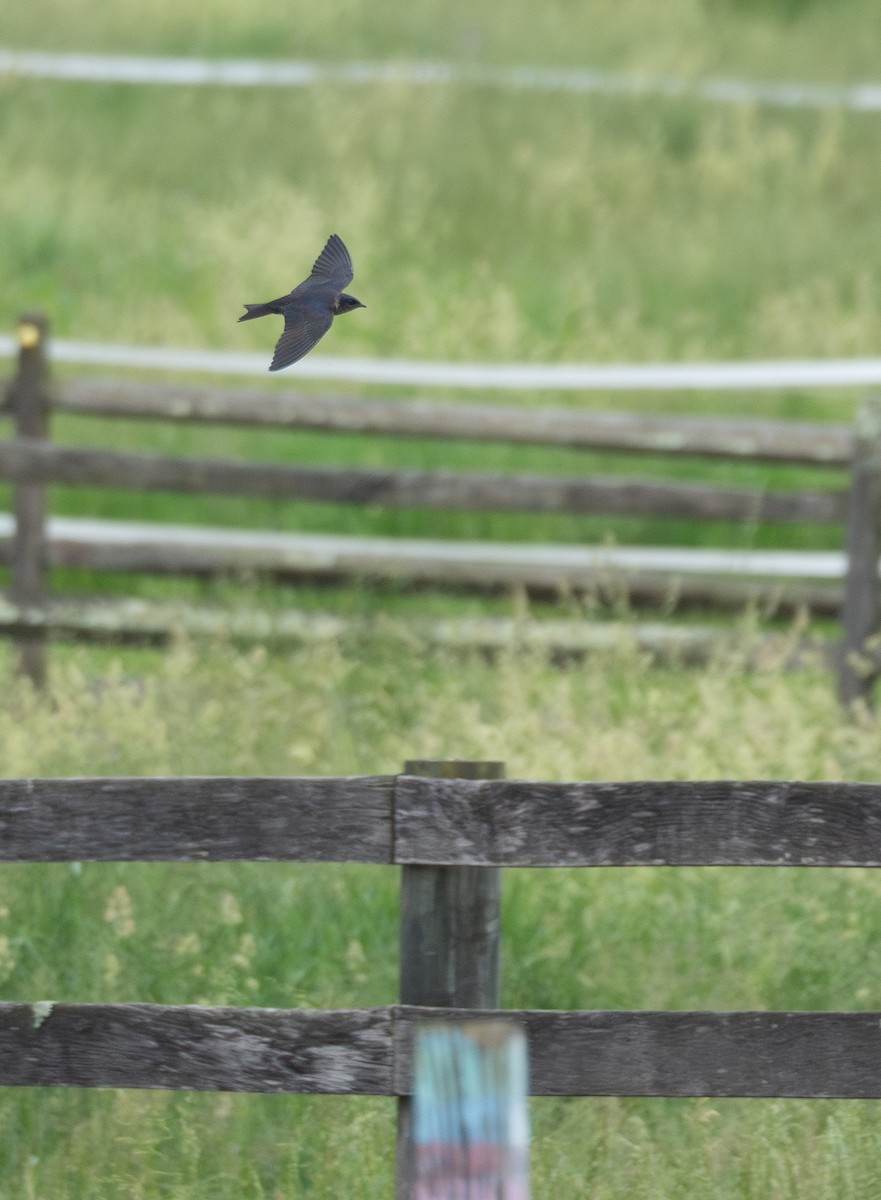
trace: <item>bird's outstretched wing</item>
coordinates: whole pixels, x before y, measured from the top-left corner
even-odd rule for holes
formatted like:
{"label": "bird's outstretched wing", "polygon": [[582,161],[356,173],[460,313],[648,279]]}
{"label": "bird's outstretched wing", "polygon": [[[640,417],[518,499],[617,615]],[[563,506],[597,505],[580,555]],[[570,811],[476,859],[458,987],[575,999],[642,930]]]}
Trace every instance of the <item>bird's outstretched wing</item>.
{"label": "bird's outstretched wing", "polygon": [[283,332],[276,345],[269,371],[278,371],[292,364],[307,354],[331,326],[333,318],[331,312],[314,309],[299,310],[294,308],[285,311],[285,324]]}
{"label": "bird's outstretched wing", "polygon": [[328,240],[325,246],[313,265],[311,277],[317,277],[333,283],[339,290],[343,290],[353,280],[353,266],[348,250],[339,235],[333,234]]}

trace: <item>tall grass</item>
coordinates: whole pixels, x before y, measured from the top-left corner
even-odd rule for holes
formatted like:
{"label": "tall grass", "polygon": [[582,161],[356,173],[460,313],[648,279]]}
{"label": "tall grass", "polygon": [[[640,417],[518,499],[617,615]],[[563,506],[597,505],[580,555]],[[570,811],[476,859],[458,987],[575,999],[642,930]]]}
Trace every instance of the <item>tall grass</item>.
{"label": "tall grass", "polygon": [[873,116],[709,106],[686,100],[660,101],[383,85],[350,90],[244,91],[6,81],[0,141],[6,183],[0,203],[4,271],[0,301],[10,316],[24,305],[45,306],[62,334],[116,340],[268,350],[273,339],[266,322],[236,329],[242,302],[274,294],[301,279],[330,230],[342,231],[354,255],[358,293],[369,306],[332,330],[334,352],[449,358],[608,360],[871,353],[879,324],[873,252],[879,241],[872,208],[879,181]]}
{"label": "tall grass", "polygon": [[[334,353],[450,358],[615,360],[876,353],[879,325],[876,116],[666,101],[401,86],[248,92],[53,83],[0,79],[0,308],[8,328],[23,307],[46,307],[59,335],[90,339],[270,350],[276,329],[235,325],[241,306],[297,282],[334,228],[350,243],[365,311],[337,324],[321,348]],[[451,658],[413,641],[379,639],[279,653],[179,644],[170,652],[55,649],[49,690],[38,697],[12,675],[9,648],[0,647],[0,760],[3,775],[392,772],[410,757],[504,758],[511,776],[540,778],[877,777],[879,721],[843,722],[826,672],[748,671],[735,655],[699,673],[649,668],[624,638],[618,652],[562,673],[529,656]],[[0,997],[331,1006],[385,1003],[396,998],[396,881],[392,870],[335,866],[89,864],[5,867],[0,874]],[[875,75],[880,10],[872,1],[696,0],[484,5],[344,1],[296,7],[272,0],[247,9],[224,0],[143,5],[54,2],[5,12],[3,39],[21,47],[278,57],[431,57],[848,82]],[[506,872],[504,998],[506,1005],[881,1008],[877,880],[873,871],[691,870]],[[371,1099],[5,1091],[0,1129],[0,1199],[257,1200],[390,1194],[393,1106]],[[850,1103],[587,1100],[533,1104],[535,1195],[764,1197],[861,1197],[878,1193],[876,1106]],[[579,470],[585,458],[534,451],[439,448],[200,430],[161,431],[138,424],[94,427],[95,436],[131,446],[375,462]],[[633,397],[640,409],[846,418],[848,397]],[[650,526],[437,517],[420,528],[455,536],[660,537]],[[152,498],[141,514],[284,526],[312,519],[304,511]],[[88,491],[54,498],[66,509],[132,515],[122,496]],[[411,516],[359,513],[363,530],[416,532]],[[356,519],[342,509],[318,515],[340,529]],[[73,420],[58,423],[61,438],[91,436]],[[724,531],[738,545],[760,539],[755,529]],[[344,600],[352,609],[374,602],[354,588]],[[621,404],[601,395],[568,403]],[[751,466],[745,482],[771,478]]]}
{"label": "tall grass", "polygon": [[[873,115],[625,97],[551,95],[463,86],[415,88],[401,84],[283,90],[68,84],[10,79],[0,80],[0,164],[6,181],[0,198],[0,304],[9,325],[23,307],[46,307],[60,336],[221,347],[270,352],[278,330],[271,321],[237,326],[241,303],[274,294],[301,278],[327,234],[336,228],[350,244],[356,267],[355,291],[369,307],[335,326],[320,349],[335,353],[463,359],[633,360],[875,353],[881,321],[877,263],[881,254],[874,199],[881,188]],[[22,45],[83,44],[86,30],[93,48],[338,56],[453,52],[503,61],[580,61],[645,69],[773,67],[810,78],[859,76],[876,14],[861,1],[756,10],[725,2],[570,6],[437,9],[435,5],[318,6],[292,20],[272,2],[244,18],[216,0],[204,12],[185,4],[153,6],[149,23],[122,4],[80,21],[77,6],[54,5],[55,22],[16,13],[8,35]],[[690,529],[670,523],[397,513],[162,497],[139,500],[143,517],[445,536],[631,541],[711,540],[753,545],[766,535],[751,527]],[[159,445],[391,464],[602,470],[597,458],[471,447],[177,430],[161,435],[136,422],[108,435],[126,446]],[[801,394],[565,397],[565,402],[610,407],[849,419],[855,398],[835,392],[811,399]],[[56,496],[61,511],[132,515],[131,501],[117,494],[77,491]],[[767,531],[774,543],[835,545],[834,530]],[[761,486],[779,480],[775,470],[757,466],[737,478]],[[58,425],[63,438],[106,437],[69,421]],[[296,386],[296,368],[281,383]]]}
{"label": "tall grass", "polygon": [[[330,228],[343,231],[355,255],[357,290],[369,307],[335,326],[322,348],[336,352],[461,358],[622,359],[872,353],[881,319],[872,250],[879,243],[872,199],[880,186],[871,117],[700,106],[694,103],[515,94],[393,85],[350,91],[245,92],[47,84],[9,81],[0,149],[10,165],[0,205],[0,238],[7,266],[0,288],[9,318],[21,307],[46,306],[62,335],[165,343],[270,349],[278,330],[270,323],[236,326],[241,302],[272,294],[301,277]],[[715,541],[836,545],[836,531],[676,526],[670,522],[372,512],[163,497],[138,499],[141,516],[396,534],[586,541]],[[546,452],[198,430],[158,432],[136,422],[108,432],[120,444],[420,466],[493,466],[581,472],[605,467],[600,457]],[[811,400],[799,395],[635,398],[641,409],[849,418],[855,400],[834,394]],[[134,512],[127,497],[78,491],[58,495],[59,510],[105,515]],[[772,467],[751,466],[737,473],[715,466],[715,477],[762,486],[781,477]],[[107,437],[71,421],[58,424],[63,437]],[[623,400],[601,396],[567,400],[604,407]]]}
{"label": "tall grass", "polygon": [[[398,640],[307,648],[284,655],[181,643],[168,653],[58,649],[47,695],[37,696],[10,674],[10,653],[3,653],[0,754],[7,774],[394,772],[409,757],[501,757],[513,778],[876,777],[881,727],[875,718],[843,721],[825,671],[748,671],[735,653],[701,673],[650,668],[623,636],[618,651],[563,672],[535,657],[511,655],[492,668],[477,656],[453,657]],[[1,998],[335,1006],[387,1003],[396,998],[396,873],[384,868],[256,864],[6,866],[0,876],[0,994]],[[876,962],[881,884],[872,870],[692,869],[506,871],[503,916],[505,1005],[534,1007],[809,1008],[881,1008],[881,969]],[[0,1195],[59,1197],[322,1197],[346,1187],[361,1197],[389,1194],[393,1129],[392,1104],[368,1100],[7,1091],[0,1143]],[[535,1193],[687,1196],[797,1196],[811,1172],[818,1195],[857,1195],[877,1177],[873,1105],[842,1103],[587,1100],[534,1102]]]}

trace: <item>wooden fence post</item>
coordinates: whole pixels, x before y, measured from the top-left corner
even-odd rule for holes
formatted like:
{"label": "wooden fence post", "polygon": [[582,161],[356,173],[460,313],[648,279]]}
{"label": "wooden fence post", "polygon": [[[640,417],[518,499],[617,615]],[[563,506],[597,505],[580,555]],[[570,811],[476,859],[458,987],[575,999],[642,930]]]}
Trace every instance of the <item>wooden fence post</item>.
{"label": "wooden fence post", "polygon": [[[20,483],[14,486],[12,503],[15,527],[11,559],[11,598],[14,604],[24,606],[43,605],[45,598],[46,543],[46,488],[44,484]],[[43,314],[34,313],[21,316],[16,332],[19,345],[18,365],[11,389],[11,404],[17,438],[45,438],[48,434],[49,398],[47,384],[48,373],[46,351],[48,321]],[[45,630],[23,632],[17,639],[20,669],[37,687],[45,683],[46,663]]]}
{"label": "wooden fence post", "polygon": [[864,402],[858,414],[847,509],[845,542],[847,558],[842,618],[843,631],[838,674],[838,693],[840,701],[847,706],[861,700],[870,704],[874,684],[879,672],[878,650],[869,641],[878,634],[880,624],[878,566],[881,553],[881,399],[874,397]]}
{"label": "wooden fence post", "polygon": [[[499,868],[415,866],[402,866],[400,936],[400,1002],[404,1004],[442,1007],[495,1008],[499,1007],[499,961],[500,875]],[[454,760],[409,760],[405,765],[404,774],[437,778],[496,779],[504,778],[504,763]],[[398,1123],[396,1169],[396,1200],[410,1200],[412,1185],[411,1110],[409,1096],[398,1099]]]}

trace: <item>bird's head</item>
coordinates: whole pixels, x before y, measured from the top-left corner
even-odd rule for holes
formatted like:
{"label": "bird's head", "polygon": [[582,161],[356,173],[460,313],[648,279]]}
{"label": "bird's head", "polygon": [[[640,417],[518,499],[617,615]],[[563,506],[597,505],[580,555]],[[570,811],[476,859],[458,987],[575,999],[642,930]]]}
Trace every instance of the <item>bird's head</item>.
{"label": "bird's head", "polygon": [[335,315],[351,311],[358,308],[367,307],[353,296],[346,293],[341,293],[338,298],[334,306],[333,311]]}

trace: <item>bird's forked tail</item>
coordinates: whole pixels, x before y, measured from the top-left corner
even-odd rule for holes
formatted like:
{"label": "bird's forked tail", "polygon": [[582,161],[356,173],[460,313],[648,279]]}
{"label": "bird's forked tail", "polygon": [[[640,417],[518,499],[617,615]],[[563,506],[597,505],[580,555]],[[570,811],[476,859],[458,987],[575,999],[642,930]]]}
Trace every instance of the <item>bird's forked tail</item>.
{"label": "bird's forked tail", "polygon": [[237,319],[241,322],[267,315],[275,311],[270,303],[258,303],[254,304],[245,304],[244,306],[247,311]]}

